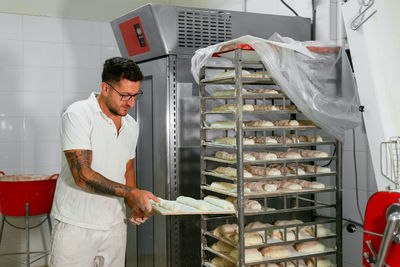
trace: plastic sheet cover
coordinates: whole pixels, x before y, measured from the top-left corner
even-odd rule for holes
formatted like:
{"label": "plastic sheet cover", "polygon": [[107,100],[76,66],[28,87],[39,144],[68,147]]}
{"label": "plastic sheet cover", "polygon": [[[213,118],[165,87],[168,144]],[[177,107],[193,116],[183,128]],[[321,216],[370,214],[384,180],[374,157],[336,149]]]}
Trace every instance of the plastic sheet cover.
{"label": "plastic sheet cover", "polygon": [[217,58],[211,56],[225,45],[240,43],[250,45],[258,55],[266,68],[280,88],[307,117],[328,133],[343,141],[345,130],[354,128],[361,124],[361,114],[358,110],[360,104],[349,62],[342,49],[332,52],[336,46],[333,42],[324,42],[316,41],[300,42],[287,37],[282,37],[276,33],[267,40],[247,35],[242,37],[197,50],[191,61],[191,70],[195,80],[199,82],[200,69],[204,66],[226,66],[235,64],[225,58]]}

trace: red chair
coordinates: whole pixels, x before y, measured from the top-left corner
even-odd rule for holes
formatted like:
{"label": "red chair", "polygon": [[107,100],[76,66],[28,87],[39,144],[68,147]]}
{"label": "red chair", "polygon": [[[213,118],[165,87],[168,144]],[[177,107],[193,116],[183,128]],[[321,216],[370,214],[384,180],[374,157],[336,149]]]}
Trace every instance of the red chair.
{"label": "red chair", "polygon": [[[0,257],[7,257],[7,258],[24,264],[29,267],[31,263],[35,262],[40,259],[48,255],[50,251],[40,251],[34,252],[30,251],[30,247],[29,230],[39,226],[47,220],[49,225],[50,234],[52,230],[50,215],[56,184],[59,174],[54,174],[50,176],[46,175],[5,175],[5,173],[0,170],[0,212],[2,216],[0,223],[0,246],[5,222],[11,226],[20,229],[25,229],[26,233],[26,252],[20,253],[6,253],[0,254]],[[25,217],[25,226],[24,228],[16,226],[7,220],[7,217]],[[30,226],[29,221],[30,216],[47,216],[40,223],[34,226]],[[16,259],[8,258],[12,255],[20,255],[25,254],[25,260],[23,261]]]}

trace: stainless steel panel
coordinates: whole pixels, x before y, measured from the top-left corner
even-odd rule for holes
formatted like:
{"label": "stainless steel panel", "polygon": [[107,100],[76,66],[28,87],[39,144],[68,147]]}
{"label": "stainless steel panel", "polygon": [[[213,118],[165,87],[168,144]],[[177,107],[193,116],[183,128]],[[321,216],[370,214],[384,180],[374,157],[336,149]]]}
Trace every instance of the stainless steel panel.
{"label": "stainless steel panel", "polygon": [[118,25],[123,22],[135,17],[139,16],[142,22],[143,30],[147,38],[150,49],[150,52],[132,57],[137,62],[139,62],[170,54],[180,55],[185,54],[191,55],[199,48],[229,40],[245,35],[251,35],[263,38],[269,38],[275,31],[284,36],[288,36],[298,40],[309,40],[311,37],[311,22],[309,18],[296,17],[292,16],[282,16],[233,11],[186,7],[157,4],[148,4],[130,12],[122,17],[118,18],[111,22],[112,28],[122,55],[128,58],[128,54],[119,29]]}
{"label": "stainless steel panel", "polygon": [[[168,186],[170,183],[167,173],[168,137],[167,131],[168,113],[168,84],[166,79],[167,75],[167,58],[164,58],[148,63],[139,64],[145,78],[141,84],[141,88],[144,93],[130,113],[137,119],[140,129],[136,159],[136,177],[138,188],[145,189],[151,191],[158,196],[165,198],[169,198],[169,191]],[[127,261],[126,266],[164,266],[167,261],[168,250],[168,233],[167,218],[162,216],[153,216],[144,224],[137,227],[129,224],[128,228]]]}

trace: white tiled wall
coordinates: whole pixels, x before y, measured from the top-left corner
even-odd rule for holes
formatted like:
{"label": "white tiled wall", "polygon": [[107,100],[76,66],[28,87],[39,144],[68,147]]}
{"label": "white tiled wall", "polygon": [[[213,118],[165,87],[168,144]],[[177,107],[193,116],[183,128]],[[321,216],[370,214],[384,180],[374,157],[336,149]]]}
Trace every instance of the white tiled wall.
{"label": "white tiled wall", "polygon": [[[9,14],[0,13],[0,170],[7,174],[34,173],[52,174],[60,172],[60,159],[61,155],[58,131],[61,113],[68,105],[77,100],[87,98],[92,91],[99,91],[100,86],[102,65],[105,59],[120,55],[109,23],[94,22]],[[0,248],[0,253],[7,251],[23,251],[24,247],[25,237],[23,232],[14,230],[6,225]],[[33,250],[40,250],[49,246],[48,225],[44,225],[32,232],[32,244]],[[0,266],[14,267],[19,265],[0,258]],[[37,262],[32,266],[41,266],[45,264],[45,259]],[[24,224],[20,219],[14,219],[20,225]],[[45,236],[45,243],[41,240]]]}

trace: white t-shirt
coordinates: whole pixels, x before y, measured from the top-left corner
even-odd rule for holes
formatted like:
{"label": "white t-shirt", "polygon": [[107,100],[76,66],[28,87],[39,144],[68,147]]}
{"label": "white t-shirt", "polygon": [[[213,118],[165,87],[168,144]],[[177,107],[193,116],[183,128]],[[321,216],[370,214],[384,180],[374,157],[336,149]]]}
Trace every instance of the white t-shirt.
{"label": "white t-shirt", "polygon": [[[126,163],[135,157],[135,152],[138,136],[138,123],[129,115],[122,117],[120,130],[118,134],[114,122],[102,112],[93,92],[88,99],[76,102],[69,106],[62,116],[61,129],[61,139],[62,151],[77,149],[92,150],[92,161],[91,168],[108,179],[119,183],[126,184],[125,177]],[[124,198],[89,192],[77,186],[72,175],[64,154],[62,152],[62,169],[57,184],[52,210],[52,216],[60,221],[82,227],[101,230],[106,230],[116,224],[123,222],[126,216]]]}

